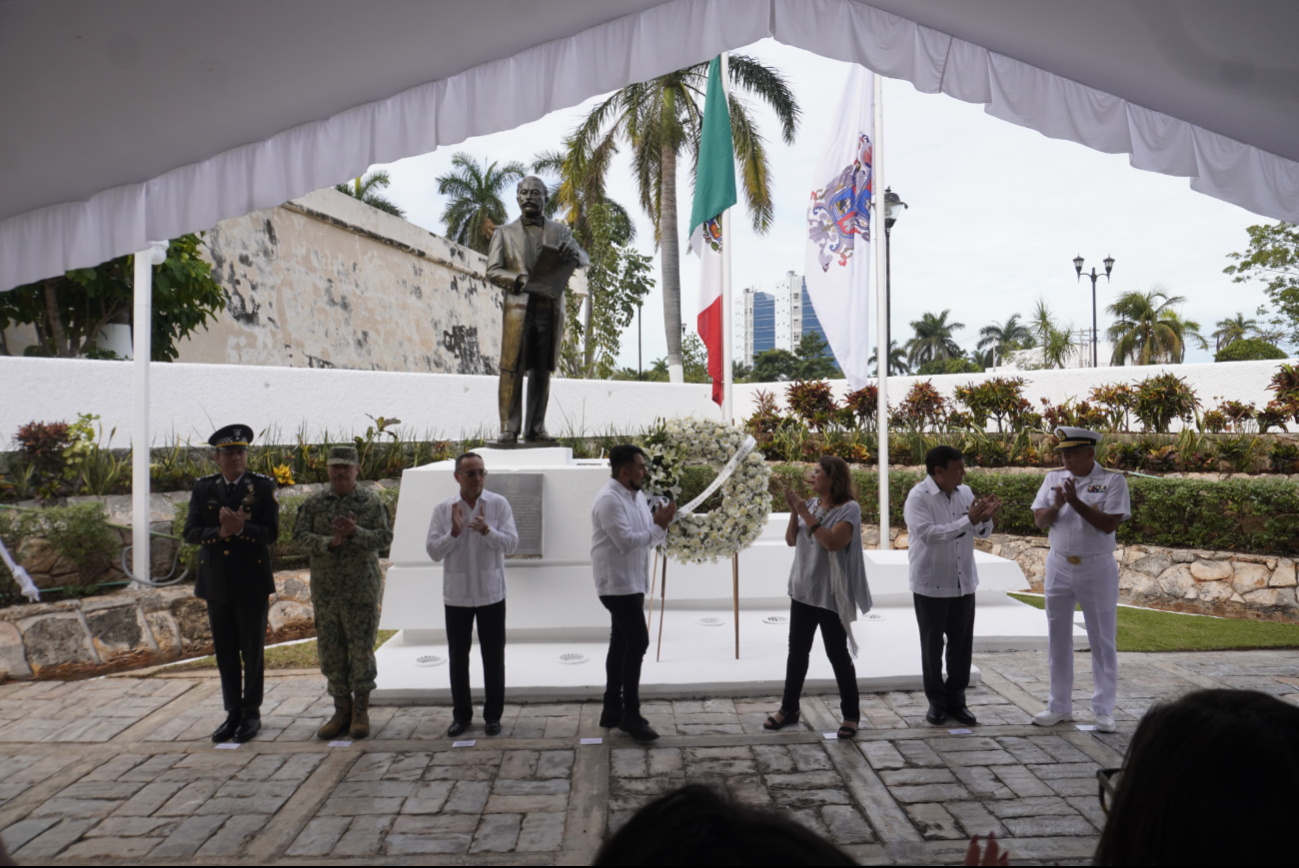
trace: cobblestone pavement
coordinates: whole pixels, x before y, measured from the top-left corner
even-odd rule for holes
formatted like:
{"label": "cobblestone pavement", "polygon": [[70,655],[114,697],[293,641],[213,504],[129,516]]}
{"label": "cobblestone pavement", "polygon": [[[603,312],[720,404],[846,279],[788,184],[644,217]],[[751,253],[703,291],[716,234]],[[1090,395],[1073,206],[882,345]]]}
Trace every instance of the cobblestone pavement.
{"label": "cobblestone pavement", "polygon": [[[779,809],[843,846],[864,864],[959,863],[969,835],[996,831],[1019,862],[1086,863],[1103,820],[1096,797],[1096,769],[1119,764],[1136,720],[1152,702],[1200,687],[1256,688],[1299,702],[1299,651],[1120,655],[1119,732],[1106,735],[1065,724],[1046,730],[1029,725],[1029,715],[1045,706],[1046,655],[1035,653],[978,654],[984,685],[969,694],[982,724],[967,735],[925,725],[923,695],[901,692],[865,695],[863,729],[855,743],[823,738],[837,726],[834,696],[805,699],[802,726],[776,734],[762,733],[761,722],[778,705],[775,697],[658,701],[644,710],[663,737],[648,749],[598,727],[598,703],[507,706],[502,735],[489,739],[471,728],[472,746],[456,747],[443,737],[451,715],[446,707],[375,707],[373,739],[333,748],[313,738],[331,708],[319,677],[270,678],[261,737],[234,750],[217,749],[206,738],[221,718],[218,682],[211,678],[108,678],[85,682],[10,683],[0,686],[0,824],[6,845],[23,863],[329,863],[587,864],[606,833],[653,797],[692,780],[723,787],[741,802]],[[1087,654],[1078,654],[1076,702],[1086,709],[1090,692]]]}

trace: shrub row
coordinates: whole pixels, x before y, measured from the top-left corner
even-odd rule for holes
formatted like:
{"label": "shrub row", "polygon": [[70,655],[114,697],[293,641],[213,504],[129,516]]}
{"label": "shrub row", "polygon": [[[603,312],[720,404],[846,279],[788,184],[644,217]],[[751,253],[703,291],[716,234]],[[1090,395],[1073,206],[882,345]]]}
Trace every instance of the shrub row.
{"label": "shrub row", "polygon": [[[1299,556],[1299,487],[1281,480],[1235,479],[1216,482],[1128,477],[1132,503],[1132,519],[1120,526],[1118,537],[1121,542],[1169,547],[1233,551],[1280,556]],[[965,480],[977,494],[995,494],[1006,503],[997,521],[997,532],[1028,536],[1044,536],[1034,523],[1031,505],[1045,475],[972,471]],[[889,472],[891,526],[904,526],[903,509],[908,492],[923,476],[917,471]],[[808,465],[774,465],[771,489],[774,510],[784,511],[779,485],[783,480],[802,496],[811,496],[804,478]],[[854,468],[853,475],[866,524],[878,522],[878,473]],[[689,500],[705,487],[714,475],[708,468],[690,468],[683,478],[682,503]]]}

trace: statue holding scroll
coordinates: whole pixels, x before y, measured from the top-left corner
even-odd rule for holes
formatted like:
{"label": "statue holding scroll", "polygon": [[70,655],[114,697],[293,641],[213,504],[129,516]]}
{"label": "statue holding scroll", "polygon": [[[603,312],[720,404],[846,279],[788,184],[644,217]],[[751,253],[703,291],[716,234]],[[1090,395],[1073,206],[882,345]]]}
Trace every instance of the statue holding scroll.
{"label": "statue holding scroll", "polygon": [[[516,443],[520,437],[529,442],[554,442],[545,427],[551,373],[556,369],[562,346],[565,322],[564,293],[569,278],[578,267],[590,264],[586,253],[577,245],[566,225],[543,216],[548,194],[543,180],[530,175],[517,186],[517,200],[523,215],[519,219],[496,229],[488,248],[487,279],[504,292],[503,331],[499,396],[501,427],[500,444]],[[523,412],[523,373],[528,375],[526,419]]]}

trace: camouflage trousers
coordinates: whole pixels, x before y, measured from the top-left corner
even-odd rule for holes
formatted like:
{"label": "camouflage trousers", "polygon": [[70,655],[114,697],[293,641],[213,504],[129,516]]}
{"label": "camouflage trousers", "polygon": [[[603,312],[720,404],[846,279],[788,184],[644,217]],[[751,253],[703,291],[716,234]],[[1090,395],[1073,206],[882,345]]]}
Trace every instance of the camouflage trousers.
{"label": "camouflage trousers", "polygon": [[345,696],[373,691],[376,687],[377,665],[374,651],[379,621],[379,607],[377,603],[370,605],[349,600],[339,601],[324,599],[313,601],[318,653],[322,673],[328,681],[328,693],[332,696]]}

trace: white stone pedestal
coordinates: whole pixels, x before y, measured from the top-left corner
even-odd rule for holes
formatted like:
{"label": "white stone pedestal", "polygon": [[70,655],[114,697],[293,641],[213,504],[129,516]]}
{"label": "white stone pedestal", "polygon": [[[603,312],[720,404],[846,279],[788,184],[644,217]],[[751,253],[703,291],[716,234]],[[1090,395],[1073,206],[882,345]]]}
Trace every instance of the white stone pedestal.
{"label": "white stone pedestal", "polygon": [[[568,448],[479,450],[489,471],[543,473],[543,556],[537,559],[507,561],[507,699],[513,701],[597,698],[602,695],[610,618],[595,594],[590,557],[590,509],[595,496],[610,478],[607,460],[574,460]],[[787,582],[794,551],[783,543],[788,514],[773,514],[761,538],[740,556],[740,660],[735,659],[731,564],[669,565],[661,659],[655,660],[661,618],[656,590],[649,650],[642,675],[642,696],[739,695],[778,692],[783,681],[787,640]],[[378,650],[378,686],[372,698],[376,703],[421,703],[449,700],[441,565],[430,561],[424,547],[433,505],[456,492],[452,460],[404,471],[380,627],[401,631]],[[856,665],[862,690],[919,689],[921,682],[918,634],[908,585],[906,552],[866,551],[866,567],[876,609],[856,623],[854,632],[861,649]],[[1005,595],[1029,586],[1015,562],[976,552],[981,578],[975,639],[975,650],[1046,650],[1045,613]],[[833,692],[836,688],[828,660],[814,649],[807,681],[808,692]],[[481,688],[481,663],[476,647],[471,656],[471,679]],[[1075,646],[1086,647],[1085,632],[1075,629]]]}

